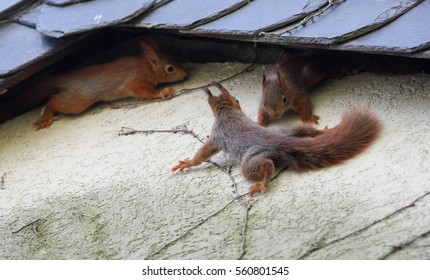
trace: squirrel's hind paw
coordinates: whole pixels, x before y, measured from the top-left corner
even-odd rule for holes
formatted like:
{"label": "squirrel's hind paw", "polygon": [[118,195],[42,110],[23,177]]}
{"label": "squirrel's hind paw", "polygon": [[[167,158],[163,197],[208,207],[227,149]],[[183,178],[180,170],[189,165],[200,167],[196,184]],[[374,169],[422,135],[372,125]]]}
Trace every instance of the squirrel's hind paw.
{"label": "squirrel's hind paw", "polygon": [[266,186],[264,184],[260,183],[256,183],[252,185],[251,185],[249,189],[249,196],[252,196],[256,193],[254,192],[258,192],[265,193],[266,191]]}

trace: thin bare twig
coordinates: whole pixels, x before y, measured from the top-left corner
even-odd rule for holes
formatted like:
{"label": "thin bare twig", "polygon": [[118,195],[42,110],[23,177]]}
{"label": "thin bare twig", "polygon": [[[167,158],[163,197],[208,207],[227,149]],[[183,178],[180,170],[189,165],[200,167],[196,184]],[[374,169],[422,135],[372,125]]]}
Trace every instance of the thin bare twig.
{"label": "thin bare twig", "polygon": [[147,136],[151,134],[158,133],[170,133],[177,134],[175,133],[188,134],[193,135],[199,142],[204,143],[204,140],[191,130],[187,128],[188,127],[184,124],[175,127],[171,129],[161,130],[138,130],[131,128],[126,127],[122,127],[121,131],[117,134],[120,136],[125,136],[137,134],[143,134]]}
{"label": "thin bare twig", "polygon": [[[244,215],[244,224],[242,232],[242,249],[240,254],[239,259],[241,259],[245,253],[246,239],[246,230],[248,226],[248,216],[252,203],[246,203],[242,198],[246,195],[239,195],[238,190],[238,186],[236,182],[231,174],[230,170],[226,169],[215,162],[209,160],[208,162],[213,165],[217,167],[220,171],[227,175],[232,183],[233,192],[237,197],[225,207],[220,210],[219,213],[226,208],[230,204],[234,201],[239,200],[240,203],[245,212]],[[157,133],[179,133],[192,135],[195,138],[201,143],[205,142],[204,138],[201,137],[192,130],[187,128],[188,127],[184,124],[168,130],[137,130],[130,128],[123,127],[117,135],[131,135],[139,133],[146,135]],[[191,231],[218,213],[218,212],[210,216],[206,219],[192,228],[183,235],[177,239],[165,245],[161,249],[154,253],[149,256],[150,257],[167,247],[172,243],[186,235]]]}
{"label": "thin bare twig", "polygon": [[[245,73],[252,71],[254,67],[258,60],[258,52],[256,47],[255,45],[253,49],[255,53],[255,56],[253,62],[249,65],[243,69],[241,71],[220,80],[216,80],[206,84],[197,87],[185,89],[183,89],[176,93],[172,98],[174,98],[180,95],[186,94],[189,93],[206,88],[210,86],[215,82],[218,83],[222,83],[235,78]],[[135,103],[130,103],[115,105],[116,104],[110,105],[111,108],[116,109],[117,109],[130,106],[138,106],[146,104],[147,103],[137,103],[133,102]],[[154,100],[155,103],[158,100]]]}
{"label": "thin bare twig", "polygon": [[[287,33],[288,33],[305,25],[310,21],[312,21],[315,17],[319,16],[325,12],[326,10],[335,5],[345,1],[346,0],[328,0],[328,1],[327,5],[326,5],[304,17],[301,21],[284,31],[280,33],[276,33],[276,35],[281,35]],[[261,32],[260,31],[259,36],[271,35],[274,35],[274,33],[268,32]]]}
{"label": "thin bare twig", "polygon": [[[216,167],[228,177],[232,183],[233,192],[237,197],[225,207],[220,210],[192,228],[183,235],[167,244],[160,249],[156,252],[147,257],[151,257],[168,247],[174,242],[180,239],[212,217],[216,215],[223,210],[230,204],[234,201],[238,200],[244,210],[244,223],[242,231],[242,244],[241,253],[238,259],[242,259],[245,253],[246,241],[246,231],[248,227],[248,221],[249,211],[252,207],[252,203],[246,202],[242,199],[245,195],[239,195],[238,185],[231,174],[231,170],[227,168],[221,166],[217,163],[210,160],[208,160],[209,163]],[[205,139],[201,137],[192,130],[188,128],[184,123],[175,127],[171,129],[153,130],[138,130],[131,128],[126,127],[122,127],[121,131],[117,134],[120,136],[124,136],[138,134],[143,134],[147,136],[151,134],[158,133],[170,133],[177,134],[175,133],[187,134],[191,135],[201,143],[205,143]],[[288,167],[282,167],[279,171],[271,180],[275,179],[281,171]]]}
{"label": "thin bare twig", "polygon": [[304,25],[315,18],[315,17],[319,16],[324,13],[327,9],[331,8],[332,6],[340,3],[346,1],[344,0],[328,0],[328,4],[320,9],[310,14],[304,18],[295,26],[281,33],[282,34],[284,34],[300,27]]}
{"label": "thin bare twig", "polygon": [[217,81],[213,81],[210,83],[200,86],[194,88],[184,89],[180,90],[174,97],[184,94],[189,93],[194,91],[199,90],[206,88],[210,86],[215,82],[216,83],[222,83],[235,78],[245,73],[251,72],[258,59],[257,51],[254,47],[255,55],[255,57],[253,62],[245,68],[239,72],[232,75],[223,79]]}

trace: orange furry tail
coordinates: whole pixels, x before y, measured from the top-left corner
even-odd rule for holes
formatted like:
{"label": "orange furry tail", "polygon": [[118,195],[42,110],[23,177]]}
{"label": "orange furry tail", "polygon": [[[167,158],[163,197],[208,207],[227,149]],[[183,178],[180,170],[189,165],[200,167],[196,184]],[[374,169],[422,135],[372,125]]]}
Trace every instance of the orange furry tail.
{"label": "orange furry tail", "polygon": [[291,169],[302,171],[318,169],[331,166],[349,159],[363,151],[379,136],[382,128],[381,124],[377,117],[365,110],[353,109],[343,115],[341,123],[333,128],[324,130],[322,134],[312,138],[297,138],[291,146],[294,152],[291,156],[295,159],[287,161]]}

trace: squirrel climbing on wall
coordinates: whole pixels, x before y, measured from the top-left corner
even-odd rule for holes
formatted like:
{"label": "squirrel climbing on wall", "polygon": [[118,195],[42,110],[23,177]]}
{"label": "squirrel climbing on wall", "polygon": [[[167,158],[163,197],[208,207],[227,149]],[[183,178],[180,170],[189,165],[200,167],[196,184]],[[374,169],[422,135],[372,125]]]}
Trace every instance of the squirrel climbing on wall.
{"label": "squirrel climbing on wall", "polygon": [[380,121],[370,112],[358,109],[354,109],[344,114],[341,123],[330,129],[318,130],[310,124],[304,124],[284,130],[279,131],[258,125],[251,120],[242,112],[238,101],[220,84],[216,84],[223,94],[219,96],[213,96],[209,89],[204,89],[208,95],[208,102],[214,114],[215,119],[210,136],[192,159],[183,160],[171,169],[182,171],[187,168],[201,164],[219,151],[223,151],[232,156],[241,163],[241,172],[246,179],[256,180],[262,178],[262,182],[252,184],[248,193],[252,196],[256,191],[265,192],[270,179],[275,174],[275,168],[287,166],[296,171],[307,171],[328,167],[346,160],[360,153],[378,137],[381,129]]}
{"label": "squirrel climbing on wall", "polygon": [[18,107],[29,109],[41,102],[49,99],[42,116],[33,124],[39,129],[45,128],[51,125],[56,118],[55,113],[78,114],[84,111],[92,105],[101,101],[111,101],[131,97],[147,99],[170,99],[175,93],[172,88],[166,87],[160,91],[156,91],[156,86],[163,83],[170,83],[180,81],[187,77],[187,72],[176,59],[162,52],[156,42],[151,39],[140,43],[143,52],[140,56],[123,58],[112,62],[92,66],[71,72],[47,77],[24,92],[11,97],[11,100],[6,102],[5,109],[1,108],[4,114]]}
{"label": "squirrel climbing on wall", "polygon": [[292,109],[299,113],[301,120],[305,122],[318,123],[320,117],[313,113],[313,109],[309,94],[315,86],[325,79],[334,78],[339,78],[357,71],[365,71],[373,73],[389,75],[413,73],[418,72],[430,72],[430,63],[426,61],[400,57],[379,56],[366,54],[346,52],[312,51],[291,55],[285,58],[268,72],[263,66],[262,93],[259,104],[258,115],[258,123],[266,127],[272,119],[277,119],[281,117],[290,109]]}

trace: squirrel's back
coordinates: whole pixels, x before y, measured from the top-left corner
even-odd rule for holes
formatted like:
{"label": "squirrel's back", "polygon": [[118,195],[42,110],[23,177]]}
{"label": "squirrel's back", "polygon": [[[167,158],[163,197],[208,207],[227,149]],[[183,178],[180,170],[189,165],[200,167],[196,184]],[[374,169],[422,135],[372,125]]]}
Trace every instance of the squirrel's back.
{"label": "squirrel's back", "polygon": [[276,163],[283,165],[287,165],[294,170],[300,171],[315,170],[331,166],[351,158],[365,150],[379,135],[382,127],[380,121],[373,113],[363,109],[353,109],[343,114],[341,123],[330,129],[321,130],[318,135],[311,137],[294,136],[291,130],[279,131],[257,125],[248,118],[240,111],[232,110],[228,112],[228,116],[218,117],[211,134],[216,145],[226,152],[241,160],[245,157],[259,156],[263,155],[269,157]]}

